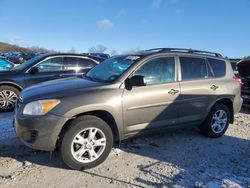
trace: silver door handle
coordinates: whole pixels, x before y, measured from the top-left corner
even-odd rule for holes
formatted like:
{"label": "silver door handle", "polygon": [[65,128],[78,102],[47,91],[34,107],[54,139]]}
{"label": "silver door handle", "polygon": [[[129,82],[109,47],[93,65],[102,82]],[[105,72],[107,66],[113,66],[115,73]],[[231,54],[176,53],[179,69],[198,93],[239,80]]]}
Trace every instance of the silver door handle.
{"label": "silver door handle", "polygon": [[210,87],[210,89],[215,90],[219,88],[219,86],[213,85]]}
{"label": "silver door handle", "polygon": [[168,93],[172,95],[176,95],[174,94],[179,93],[179,90],[171,89]]}

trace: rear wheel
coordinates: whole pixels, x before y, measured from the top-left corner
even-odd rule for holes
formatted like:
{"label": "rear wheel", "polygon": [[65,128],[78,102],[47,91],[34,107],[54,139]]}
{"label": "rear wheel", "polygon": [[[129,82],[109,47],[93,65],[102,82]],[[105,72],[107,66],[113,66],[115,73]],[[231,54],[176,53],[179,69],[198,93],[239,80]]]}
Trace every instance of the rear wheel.
{"label": "rear wheel", "polygon": [[223,104],[219,103],[217,105],[216,103],[210,112],[204,123],[201,127],[201,130],[204,135],[212,138],[216,138],[222,136],[226,131],[229,125],[230,116],[230,112],[227,106]]}
{"label": "rear wheel", "polygon": [[5,112],[12,111],[14,110],[16,101],[20,93],[20,91],[14,87],[10,86],[0,86],[0,111]]}
{"label": "rear wheel", "polygon": [[94,116],[84,116],[76,119],[71,123],[70,127],[63,136],[60,148],[61,154],[63,160],[66,165],[73,169],[80,170],[91,168],[96,166],[103,162],[108,156],[112,148],[113,144],[113,136],[111,128],[107,124],[106,122],[99,118]]}

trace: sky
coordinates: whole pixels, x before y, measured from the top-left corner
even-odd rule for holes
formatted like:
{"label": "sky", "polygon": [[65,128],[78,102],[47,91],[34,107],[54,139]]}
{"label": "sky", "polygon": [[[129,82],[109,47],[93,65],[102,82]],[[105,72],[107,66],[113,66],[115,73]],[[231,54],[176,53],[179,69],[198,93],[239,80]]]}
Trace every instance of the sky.
{"label": "sky", "polygon": [[219,52],[228,57],[242,57],[250,55],[250,0],[0,0],[0,41],[28,47],[33,46],[37,46],[55,50],[65,52],[73,48],[78,52],[86,52],[90,48],[101,44],[108,47],[109,51],[115,50],[120,53],[133,49],[147,49],[161,47],[168,47],[189,48]]}

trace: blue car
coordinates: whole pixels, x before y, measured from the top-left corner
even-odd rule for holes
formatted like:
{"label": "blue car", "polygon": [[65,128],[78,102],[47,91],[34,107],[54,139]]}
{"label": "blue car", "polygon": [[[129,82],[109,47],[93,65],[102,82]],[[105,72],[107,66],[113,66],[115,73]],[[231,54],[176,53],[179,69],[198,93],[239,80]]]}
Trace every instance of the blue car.
{"label": "blue car", "polygon": [[4,71],[12,69],[14,66],[14,64],[8,61],[3,58],[0,58],[0,71]]}

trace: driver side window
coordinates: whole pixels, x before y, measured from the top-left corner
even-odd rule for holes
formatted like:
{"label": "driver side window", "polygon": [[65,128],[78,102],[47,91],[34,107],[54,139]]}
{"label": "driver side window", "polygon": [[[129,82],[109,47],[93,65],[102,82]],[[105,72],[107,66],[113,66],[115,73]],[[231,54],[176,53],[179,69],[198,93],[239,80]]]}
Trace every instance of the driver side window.
{"label": "driver side window", "polygon": [[157,58],[150,60],[141,66],[134,74],[135,75],[139,75],[144,76],[144,79],[146,83],[146,85],[160,84],[164,83],[173,82],[175,79],[175,58],[173,57],[159,57],[161,58]]}
{"label": "driver side window", "polygon": [[36,66],[39,70],[39,72],[47,72],[62,71],[64,70],[62,59],[62,57],[57,57],[53,58],[46,60],[38,65]]}

